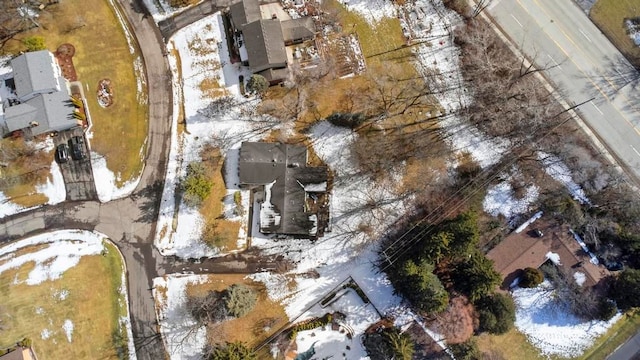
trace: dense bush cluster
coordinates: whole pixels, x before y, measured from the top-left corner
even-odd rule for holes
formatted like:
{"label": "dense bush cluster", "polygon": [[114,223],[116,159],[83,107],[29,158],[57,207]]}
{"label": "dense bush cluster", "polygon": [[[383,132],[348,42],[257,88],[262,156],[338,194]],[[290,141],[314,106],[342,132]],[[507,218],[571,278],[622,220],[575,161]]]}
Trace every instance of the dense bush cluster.
{"label": "dense bush cluster", "polygon": [[529,267],[524,269],[521,276],[520,275],[520,280],[518,284],[520,287],[527,288],[532,288],[537,286],[544,281],[544,276],[541,270],[534,268]]}
{"label": "dense bush cluster", "polygon": [[202,325],[209,323],[223,320],[229,316],[236,317],[240,317],[244,316],[254,308],[257,301],[257,295],[253,289],[243,284],[234,284],[222,291],[211,291],[204,296],[200,297],[193,297],[188,299],[187,306],[194,318]]}
{"label": "dense bush cluster", "polygon": [[378,332],[369,333],[364,335],[363,343],[368,355],[371,360],[386,360],[390,359],[405,360],[411,360],[413,357],[415,344],[409,335],[405,333],[400,333],[398,329],[394,327],[390,328],[387,328]]}
{"label": "dense bush cluster", "polygon": [[183,198],[186,204],[190,206],[198,206],[210,195],[213,184],[213,182],[206,176],[205,167],[200,163],[193,162],[187,166],[186,176],[181,184],[183,192]]}
{"label": "dense bush cluster", "polygon": [[[418,310],[429,315],[440,313],[450,306],[450,297],[464,295],[480,314],[480,330],[495,333],[503,333],[512,327],[515,319],[515,307],[512,300],[508,296],[494,294],[494,290],[501,280],[500,275],[494,270],[493,262],[484,256],[477,248],[479,236],[476,214],[472,210],[433,225],[421,224],[413,227],[404,238],[412,244],[409,252],[386,270],[396,292],[404,297]],[[453,326],[463,327],[464,317],[456,317]],[[449,340],[461,341],[455,332]],[[386,253],[398,251],[388,249]]]}

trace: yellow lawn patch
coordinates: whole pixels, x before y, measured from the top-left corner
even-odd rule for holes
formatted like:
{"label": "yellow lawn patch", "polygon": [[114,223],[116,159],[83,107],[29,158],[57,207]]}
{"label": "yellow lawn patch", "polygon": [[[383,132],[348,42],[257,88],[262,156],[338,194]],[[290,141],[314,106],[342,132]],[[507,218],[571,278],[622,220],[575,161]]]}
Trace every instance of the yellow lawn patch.
{"label": "yellow lawn patch", "polygon": [[251,281],[243,275],[219,275],[210,275],[208,283],[198,284],[191,284],[187,286],[187,296],[200,296],[205,294],[210,291],[221,291],[234,284],[242,284],[252,287],[258,294],[258,300],[253,310],[243,317],[224,321],[218,324],[214,324],[208,327],[208,331],[209,343],[220,343],[238,341],[244,342],[250,346],[255,346],[260,342],[264,340],[282,326],[288,322],[288,318],[281,305],[272,301],[268,297],[264,284]]}
{"label": "yellow lawn patch", "polygon": [[622,53],[636,66],[640,66],[640,47],[636,46],[633,41],[628,35],[624,20],[640,16],[640,1],[636,0],[598,0],[590,10],[590,16],[593,21]]}
{"label": "yellow lawn patch", "polygon": [[[32,340],[39,359],[43,360],[72,359],[118,359],[117,348],[127,350],[127,334],[119,325],[119,317],[125,315],[124,298],[119,292],[122,274],[122,262],[120,256],[111,245],[106,245],[106,256],[99,255],[82,257],[78,265],[66,271],[60,279],[44,282],[38,285],[14,284],[15,280],[25,280],[35,263],[27,263],[19,268],[8,270],[0,274],[0,316],[7,328],[0,333],[0,348],[9,346],[27,336]],[[67,318],[73,323],[72,342],[68,341],[66,334],[62,327]],[[66,298],[60,295],[67,292]],[[48,333],[48,339],[42,339]]]}

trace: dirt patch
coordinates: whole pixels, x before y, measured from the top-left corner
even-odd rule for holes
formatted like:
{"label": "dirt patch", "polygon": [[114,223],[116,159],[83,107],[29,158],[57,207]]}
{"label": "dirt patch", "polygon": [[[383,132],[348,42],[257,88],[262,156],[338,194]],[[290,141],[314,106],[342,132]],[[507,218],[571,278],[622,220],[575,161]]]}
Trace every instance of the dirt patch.
{"label": "dirt patch", "polygon": [[114,93],[112,84],[110,79],[102,79],[98,82],[97,95],[97,99],[98,103],[101,107],[106,108],[112,105],[114,100]]}
{"label": "dirt patch", "polygon": [[75,53],[75,48],[72,44],[66,43],[59,46],[54,54],[62,71],[63,77],[72,82],[77,80],[77,76],[75,68],[73,64],[72,58]]}

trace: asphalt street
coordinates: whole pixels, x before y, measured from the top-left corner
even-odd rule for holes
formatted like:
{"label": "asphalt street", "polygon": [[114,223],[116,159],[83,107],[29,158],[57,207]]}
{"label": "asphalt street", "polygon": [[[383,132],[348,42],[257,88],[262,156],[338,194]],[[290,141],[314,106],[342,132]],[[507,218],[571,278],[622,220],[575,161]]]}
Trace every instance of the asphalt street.
{"label": "asphalt street", "polygon": [[631,91],[631,86],[627,82],[635,70],[574,2],[570,0],[545,1],[541,0],[494,0],[488,9],[489,13],[496,23],[523,51],[539,68],[547,68],[545,75],[550,82],[554,84],[566,101],[571,104],[587,103],[579,107],[578,112],[586,123],[627,170],[640,180],[640,117],[638,113],[638,95]]}

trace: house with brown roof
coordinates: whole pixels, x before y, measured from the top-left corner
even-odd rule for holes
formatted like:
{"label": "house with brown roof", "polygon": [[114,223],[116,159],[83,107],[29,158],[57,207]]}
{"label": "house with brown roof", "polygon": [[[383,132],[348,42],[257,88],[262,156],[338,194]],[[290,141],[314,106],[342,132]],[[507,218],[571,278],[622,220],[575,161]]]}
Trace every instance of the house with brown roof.
{"label": "house with brown roof", "polygon": [[255,142],[243,142],[240,150],[239,171],[240,187],[253,190],[259,207],[259,232],[266,234],[276,234],[315,238],[322,235],[324,226],[328,217],[328,198],[327,194],[328,168],[323,166],[316,167],[308,166],[307,150],[305,146],[277,143]]}
{"label": "house with brown roof", "polygon": [[590,255],[586,253],[570,231],[567,225],[560,225],[544,219],[536,221],[536,227],[544,234],[541,238],[532,231],[513,232],[488,253],[487,257],[493,261],[495,270],[502,275],[503,281],[500,288],[507,291],[513,282],[520,276],[522,270],[527,267],[537,268],[547,261],[551,261],[571,275],[584,286],[592,286],[597,284],[608,272],[602,265],[594,264]]}
{"label": "house with brown roof", "polygon": [[263,75],[272,85],[281,82],[288,76],[288,66],[286,46],[313,39],[316,33],[313,21],[310,17],[306,17],[295,19],[279,19],[277,14],[263,14],[258,0],[240,0],[229,7],[229,13],[234,33],[241,37],[243,44],[240,48],[240,57],[243,62],[248,65],[253,73]]}

